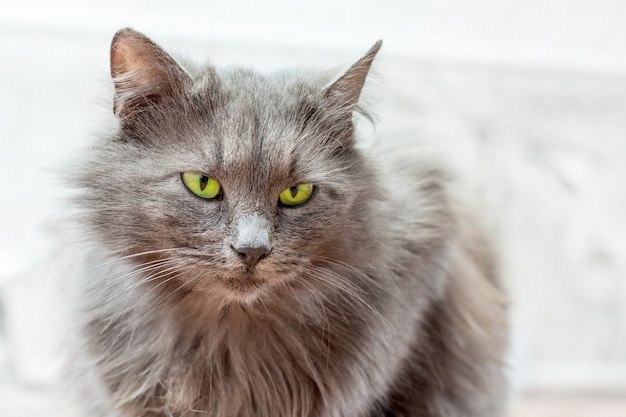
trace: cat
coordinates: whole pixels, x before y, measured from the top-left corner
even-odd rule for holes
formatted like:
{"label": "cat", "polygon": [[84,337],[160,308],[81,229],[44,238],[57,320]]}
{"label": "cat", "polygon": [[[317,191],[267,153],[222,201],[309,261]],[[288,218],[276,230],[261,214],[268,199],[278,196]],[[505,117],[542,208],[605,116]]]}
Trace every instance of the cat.
{"label": "cat", "polygon": [[245,69],[201,66],[176,60],[146,36],[130,28],[117,31],[110,46],[115,126],[89,149],[82,165],[71,175],[80,209],[79,222],[88,242],[85,272],[81,275],[76,334],[78,348],[71,356],[71,380],[85,407],[85,415],[96,417],[268,417],[301,416],[491,417],[501,415],[507,392],[503,359],[507,341],[506,301],[498,275],[496,258],[475,217],[455,195],[453,175],[419,148],[384,140],[369,149],[358,146],[354,114],[368,114],[358,103],[372,63],[381,46],[380,41],[344,72],[293,70],[263,74]]}

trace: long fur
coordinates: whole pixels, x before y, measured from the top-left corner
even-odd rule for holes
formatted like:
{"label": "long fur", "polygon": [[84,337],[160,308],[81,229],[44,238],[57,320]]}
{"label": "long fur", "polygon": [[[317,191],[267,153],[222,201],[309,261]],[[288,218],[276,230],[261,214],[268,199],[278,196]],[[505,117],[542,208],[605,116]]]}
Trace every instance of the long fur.
{"label": "long fur", "polygon": [[[81,222],[90,242],[78,309],[80,342],[70,373],[90,417],[208,416],[212,417],[353,416],[491,417],[500,414],[506,390],[502,370],[506,336],[505,306],[491,249],[472,216],[454,196],[451,176],[419,148],[387,142],[369,150],[356,149],[352,118],[365,77],[379,45],[336,81],[330,73],[281,72],[265,76],[246,70],[170,66],[173,60],[144,36],[128,29],[114,39],[113,63],[132,59],[119,54],[139,53],[142,65],[169,63],[145,80],[139,70],[116,75],[118,132],[95,143],[72,180],[81,191],[77,201],[83,212]],[[236,240],[238,219],[251,213],[264,220],[273,245],[271,253],[249,272],[229,246]],[[204,201],[187,191],[179,179],[183,171],[208,172],[220,181],[225,195],[220,201]],[[317,185],[317,191],[312,200],[296,208],[282,208],[276,203],[280,190],[303,181]],[[167,82],[178,89],[150,88],[150,84]]]}

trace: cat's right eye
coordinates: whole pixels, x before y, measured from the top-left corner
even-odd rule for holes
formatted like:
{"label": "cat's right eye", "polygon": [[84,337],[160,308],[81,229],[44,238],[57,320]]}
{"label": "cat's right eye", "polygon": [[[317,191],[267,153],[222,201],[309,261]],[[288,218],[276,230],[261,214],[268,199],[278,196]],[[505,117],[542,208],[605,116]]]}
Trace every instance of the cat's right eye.
{"label": "cat's right eye", "polygon": [[209,176],[199,172],[183,172],[181,175],[182,182],[190,191],[199,197],[206,199],[213,199],[220,196],[221,192],[221,185],[217,180]]}

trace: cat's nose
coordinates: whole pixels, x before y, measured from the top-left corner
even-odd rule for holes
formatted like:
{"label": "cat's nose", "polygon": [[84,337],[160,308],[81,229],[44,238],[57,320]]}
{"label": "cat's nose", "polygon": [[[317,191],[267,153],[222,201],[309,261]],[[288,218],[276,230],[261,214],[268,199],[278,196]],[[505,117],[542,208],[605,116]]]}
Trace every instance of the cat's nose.
{"label": "cat's nose", "polygon": [[259,246],[231,246],[231,247],[239,256],[243,263],[247,265],[250,268],[254,267],[262,258],[266,256],[271,252],[271,247],[263,245]]}

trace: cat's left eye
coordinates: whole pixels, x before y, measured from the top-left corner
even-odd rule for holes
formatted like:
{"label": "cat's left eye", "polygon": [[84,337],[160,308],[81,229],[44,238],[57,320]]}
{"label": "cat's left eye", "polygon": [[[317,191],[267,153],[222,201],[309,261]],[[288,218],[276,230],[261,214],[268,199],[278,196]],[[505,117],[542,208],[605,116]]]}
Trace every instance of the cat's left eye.
{"label": "cat's left eye", "polygon": [[199,197],[206,199],[213,199],[220,196],[221,192],[221,184],[215,179],[202,173],[196,172],[184,172],[180,175],[185,186],[193,193]]}
{"label": "cat's left eye", "polygon": [[301,205],[310,200],[313,195],[315,190],[315,186],[311,183],[302,183],[285,189],[280,193],[279,198],[280,203],[285,206],[291,207]]}

